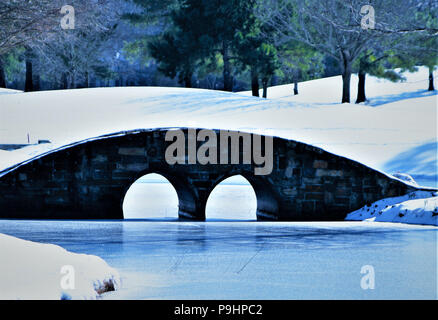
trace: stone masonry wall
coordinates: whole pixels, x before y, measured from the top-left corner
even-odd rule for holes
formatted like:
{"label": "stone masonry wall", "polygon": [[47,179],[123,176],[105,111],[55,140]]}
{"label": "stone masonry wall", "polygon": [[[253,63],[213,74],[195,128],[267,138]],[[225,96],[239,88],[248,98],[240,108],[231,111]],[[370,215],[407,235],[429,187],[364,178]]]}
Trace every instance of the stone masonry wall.
{"label": "stone masonry wall", "polygon": [[122,204],[128,188],[139,178],[148,173],[158,173],[167,178],[176,189],[179,199],[179,214],[181,218],[205,220],[205,207],[209,195],[217,184],[228,177],[239,174],[245,177],[254,188],[257,198],[257,217],[261,220],[341,220],[350,212],[382,198],[401,195],[414,190],[414,188],[356,162],[326,152],[321,149],[290,140],[274,138],[273,172],[265,176],[254,176],[254,164],[235,164],[219,165],[184,164],[168,165],[164,158],[165,151],[170,142],[165,141],[165,130],[139,130],[79,143],[36,159],[7,172],[0,173],[0,218],[95,219],[123,219]]}

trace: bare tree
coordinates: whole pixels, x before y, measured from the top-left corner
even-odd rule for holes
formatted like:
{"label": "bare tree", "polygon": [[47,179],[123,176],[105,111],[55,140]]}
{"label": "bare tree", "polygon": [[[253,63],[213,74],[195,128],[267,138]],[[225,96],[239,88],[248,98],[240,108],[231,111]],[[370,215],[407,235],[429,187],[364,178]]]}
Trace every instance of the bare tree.
{"label": "bare tree", "polygon": [[410,0],[403,1],[391,0],[380,1],[346,0],[267,0],[262,2],[262,7],[257,11],[262,20],[276,29],[278,35],[285,41],[292,39],[300,41],[336,59],[341,67],[343,83],[342,92],[342,103],[350,101],[350,85],[353,63],[363,51],[372,46],[373,43],[387,36],[395,36],[419,32],[437,32],[429,28],[416,18],[419,10],[429,10],[429,7],[417,7],[418,1]]}
{"label": "bare tree", "polygon": [[[113,26],[120,14],[118,9],[123,0],[69,0],[69,8],[62,10],[66,1],[56,0],[25,0],[21,1],[13,0],[0,1],[0,57],[18,47],[26,48],[26,80],[25,91],[35,90],[33,80],[40,76],[33,73],[40,68],[35,68],[34,62],[44,63],[45,69],[58,68],[57,72],[62,73],[66,66],[74,66],[66,71],[74,75],[70,77],[70,83],[74,80],[78,64],[85,68],[91,63],[93,59],[99,52],[96,41]],[[63,27],[61,23],[67,12],[74,20],[74,27],[68,28]],[[0,61],[0,71],[2,66]]]}
{"label": "bare tree", "polygon": [[24,44],[37,37],[40,37],[51,31],[56,27],[59,27],[59,19],[56,25],[55,20],[60,16],[59,11],[61,7],[54,5],[54,1],[45,0],[31,1],[23,1],[5,0],[0,2],[0,55],[5,53],[16,47]]}

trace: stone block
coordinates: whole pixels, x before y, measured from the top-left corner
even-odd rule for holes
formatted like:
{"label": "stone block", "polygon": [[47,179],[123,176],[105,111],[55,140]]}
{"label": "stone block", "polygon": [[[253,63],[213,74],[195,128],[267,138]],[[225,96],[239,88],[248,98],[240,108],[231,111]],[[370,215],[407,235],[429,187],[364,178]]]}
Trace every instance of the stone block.
{"label": "stone block", "polygon": [[302,212],[313,212],[315,208],[315,204],[314,201],[303,201],[301,202],[302,208]]}
{"label": "stone block", "polygon": [[324,199],[324,193],[306,193],[305,196],[305,200],[312,200],[323,201]]}
{"label": "stone block", "polygon": [[108,157],[105,155],[97,155],[90,161],[100,163],[106,162],[108,161]]}
{"label": "stone block", "polygon": [[315,175],[318,177],[343,177],[343,171],[341,170],[331,170],[321,169],[317,169]]}
{"label": "stone block", "polygon": [[326,169],[328,168],[328,164],[327,161],[319,160],[314,160],[313,164],[313,168],[318,169]]}
{"label": "stone block", "polygon": [[121,147],[118,151],[118,154],[128,156],[146,156],[146,152],[145,148],[137,148],[133,147],[129,148],[125,147]]}
{"label": "stone block", "polygon": [[295,188],[284,188],[283,190],[282,188],[282,193],[286,196],[292,197],[297,195],[298,193],[297,189]]}
{"label": "stone block", "polygon": [[344,187],[340,188],[337,188],[335,192],[336,197],[337,196],[346,197],[350,195],[351,193],[351,189],[349,188]]}

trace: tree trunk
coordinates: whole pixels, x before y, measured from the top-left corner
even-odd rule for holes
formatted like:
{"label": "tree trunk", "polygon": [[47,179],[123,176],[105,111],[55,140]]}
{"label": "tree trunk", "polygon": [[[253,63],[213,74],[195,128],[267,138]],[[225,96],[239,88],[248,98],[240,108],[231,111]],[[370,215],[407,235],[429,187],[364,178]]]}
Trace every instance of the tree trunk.
{"label": "tree trunk", "polygon": [[294,69],[293,72],[293,80],[292,78],[294,85],[294,87],[293,92],[294,90],[294,95],[298,95],[299,94],[298,89],[298,81],[300,74],[300,70],[296,69]]}
{"label": "tree trunk", "polygon": [[0,57],[0,88],[6,88],[6,81],[4,69],[2,60]]}
{"label": "tree trunk", "polygon": [[188,73],[190,74],[185,74],[184,78],[183,81],[184,79],[184,84],[186,88],[192,88],[192,73]]}
{"label": "tree trunk", "polygon": [[96,81],[95,77],[91,76],[89,76],[89,88],[93,88],[96,87]]}
{"label": "tree trunk", "polygon": [[84,86],[85,88],[89,88],[89,73],[87,70],[85,73]]}
{"label": "tree trunk", "polygon": [[269,79],[268,78],[264,78],[262,79],[263,91],[263,98],[267,98],[267,93],[268,83]]}
{"label": "tree trunk", "polygon": [[68,84],[67,75],[68,74],[64,73],[62,75],[61,83],[62,81],[61,85],[61,89],[65,89],[64,90],[68,88]]}
{"label": "tree trunk", "polygon": [[430,67],[429,72],[429,86],[428,91],[433,91],[435,90],[434,85],[434,78],[432,69]]}
{"label": "tree trunk", "polygon": [[359,69],[358,78],[359,80],[358,85],[358,89],[356,102],[357,104],[366,101],[365,87],[366,73],[360,70]]}
{"label": "tree trunk", "polygon": [[231,92],[233,88],[233,81],[231,73],[231,63],[229,55],[229,51],[228,44],[224,40],[222,49],[223,61],[224,64],[223,71],[224,91],[228,91]]}
{"label": "tree trunk", "polygon": [[30,92],[34,90],[33,83],[33,78],[32,63],[30,59],[31,58],[26,58],[26,69],[25,88],[25,92]]}
{"label": "tree trunk", "polygon": [[252,67],[251,72],[251,82],[252,96],[259,97],[259,82],[258,75],[257,71],[255,71]]}
{"label": "tree trunk", "polygon": [[343,71],[342,76],[343,84],[342,99],[342,103],[350,103],[350,87],[352,68],[352,63],[350,55],[348,51],[344,50],[343,52],[342,50],[342,57]]}

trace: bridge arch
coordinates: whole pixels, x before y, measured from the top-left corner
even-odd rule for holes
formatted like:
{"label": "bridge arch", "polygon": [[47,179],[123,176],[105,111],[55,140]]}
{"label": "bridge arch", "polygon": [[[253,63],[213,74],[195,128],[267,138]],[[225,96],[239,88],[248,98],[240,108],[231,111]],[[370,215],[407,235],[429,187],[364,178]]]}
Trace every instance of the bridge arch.
{"label": "bridge arch", "polygon": [[246,220],[244,221],[256,220],[257,200],[254,189],[247,179],[239,174],[223,179],[214,186],[208,197],[206,205],[206,220]]}
{"label": "bridge arch", "polygon": [[174,189],[176,193],[178,200],[178,218],[196,219],[198,214],[196,214],[199,210],[199,201],[197,201],[197,196],[193,189],[190,188],[190,184],[186,177],[182,175],[175,173],[170,173],[165,171],[159,170],[145,170],[138,173],[131,179],[127,182],[121,194],[121,207],[123,210],[123,205],[124,199],[130,188],[136,181],[143,177],[151,174],[155,174],[160,176],[166,179]]}
{"label": "bridge arch", "polygon": [[267,182],[265,177],[260,176],[256,176],[251,172],[241,171],[235,170],[221,176],[214,181],[208,193],[207,197],[207,201],[212,193],[219,184],[228,179],[236,176],[240,176],[244,178],[251,186],[255,194],[256,202],[256,214],[257,220],[276,220],[279,210],[279,200],[275,195],[273,191],[271,186]]}
{"label": "bridge arch", "polygon": [[123,219],[174,219],[178,218],[178,196],[176,191],[172,184],[162,175],[154,173],[150,173],[136,180],[128,189],[123,200]]}

